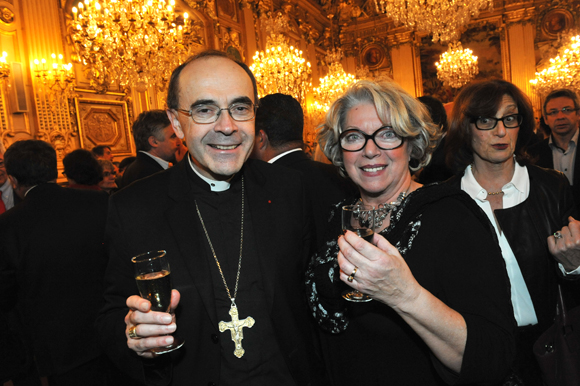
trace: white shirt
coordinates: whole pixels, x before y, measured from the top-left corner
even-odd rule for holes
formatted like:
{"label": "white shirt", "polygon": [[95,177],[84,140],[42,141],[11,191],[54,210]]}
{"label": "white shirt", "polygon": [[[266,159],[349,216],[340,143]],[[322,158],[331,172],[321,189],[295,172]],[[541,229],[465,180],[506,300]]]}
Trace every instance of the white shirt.
{"label": "white shirt", "polygon": [[[533,325],[538,323],[538,321],[530,294],[515,256],[503,232],[499,229],[489,201],[487,201],[488,192],[479,184],[473,175],[471,164],[466,169],[463,177],[461,181],[461,189],[471,196],[474,200],[484,211],[493,225],[497,235],[511,285],[511,299],[514,311],[514,316],[519,326]],[[526,168],[518,165],[516,161],[514,174],[511,181],[502,187],[503,195],[503,208],[511,208],[523,202],[528,198],[530,190],[529,176]]]}
{"label": "white shirt", "polygon": [[280,158],[281,158],[284,156],[293,152],[302,151],[301,147],[297,148],[284,152],[269,160],[268,163],[272,164],[273,163]]}
{"label": "white shirt", "polygon": [[0,186],[0,191],[2,200],[4,203],[6,210],[8,210],[14,207],[14,192],[9,180],[8,178],[4,184]]}
{"label": "white shirt", "polygon": [[166,161],[145,151],[139,151],[149,156],[157,162],[158,162],[161,167],[165,170],[169,168],[169,162]]}

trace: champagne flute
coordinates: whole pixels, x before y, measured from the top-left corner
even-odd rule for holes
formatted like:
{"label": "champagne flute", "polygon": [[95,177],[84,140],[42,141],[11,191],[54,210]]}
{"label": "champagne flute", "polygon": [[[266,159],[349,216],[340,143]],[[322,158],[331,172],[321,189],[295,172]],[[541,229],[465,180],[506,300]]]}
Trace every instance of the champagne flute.
{"label": "champagne flute", "polygon": [[[355,205],[342,206],[342,229],[344,233],[348,230],[353,232],[367,241],[371,243],[374,235],[374,208],[368,205],[359,204]],[[355,289],[351,289],[346,291],[342,294],[343,298],[352,302],[368,302],[372,300],[372,298]]]}
{"label": "champagne flute", "polygon": [[[151,302],[151,311],[164,312],[170,313],[172,286],[170,271],[169,262],[166,256],[166,251],[163,250],[159,251],[151,251],[135,256],[131,260],[134,264],[136,282],[141,296]],[[149,351],[158,354],[162,354],[170,352],[180,348],[184,344],[184,340],[178,336],[174,335],[174,342],[168,346],[150,349]]]}

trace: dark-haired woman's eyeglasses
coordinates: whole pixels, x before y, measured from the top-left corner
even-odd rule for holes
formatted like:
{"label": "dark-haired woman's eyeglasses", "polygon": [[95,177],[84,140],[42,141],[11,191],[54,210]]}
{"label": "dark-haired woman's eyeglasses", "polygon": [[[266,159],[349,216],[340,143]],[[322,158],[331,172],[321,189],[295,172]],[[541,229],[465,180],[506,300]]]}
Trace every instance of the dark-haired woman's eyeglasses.
{"label": "dark-haired woman's eyeglasses", "polygon": [[471,124],[473,122],[478,130],[490,130],[494,129],[499,121],[503,121],[502,122],[505,128],[516,128],[520,126],[523,121],[523,116],[519,114],[512,114],[501,118],[489,117],[478,117],[471,120]]}
{"label": "dark-haired woman's eyeglasses", "polygon": [[345,151],[354,152],[362,150],[366,145],[368,140],[371,138],[377,147],[383,150],[392,150],[400,147],[403,143],[404,139],[394,132],[393,128],[390,126],[384,126],[376,130],[373,134],[369,135],[357,129],[352,129],[344,131],[339,137],[340,147]]}

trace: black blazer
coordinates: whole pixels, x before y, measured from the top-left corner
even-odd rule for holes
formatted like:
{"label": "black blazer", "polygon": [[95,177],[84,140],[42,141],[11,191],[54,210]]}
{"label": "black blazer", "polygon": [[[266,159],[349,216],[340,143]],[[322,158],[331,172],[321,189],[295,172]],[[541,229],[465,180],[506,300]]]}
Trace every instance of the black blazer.
{"label": "black blazer", "polygon": [[331,207],[347,198],[358,195],[358,190],[352,182],[344,178],[339,175],[336,166],[319,162],[312,160],[302,151],[297,151],[286,155],[273,162],[277,165],[281,165],[299,171],[303,174],[308,197],[310,200],[311,210],[316,232],[316,239],[319,245],[324,242],[328,224],[328,218],[331,212]]}
{"label": "black blazer", "polygon": [[[549,145],[549,137],[528,148],[528,153],[537,159],[535,163],[538,166],[550,169],[554,169],[553,156],[552,151]],[[574,163],[574,173],[573,177],[574,183],[572,190],[577,208],[580,208],[580,157],[577,155],[580,153],[580,149],[577,148]]]}
{"label": "black blazer", "polygon": [[[138,182],[111,197],[107,230],[107,239],[110,256],[106,277],[105,306],[97,322],[103,344],[118,367],[130,373],[132,377],[154,384],[166,385],[171,374],[173,386],[218,384],[220,377],[221,354],[219,339],[230,339],[219,331],[210,268],[205,254],[209,251],[202,227],[197,217],[190,177],[188,173],[189,162],[185,159],[174,167]],[[322,365],[314,349],[311,326],[305,300],[303,280],[309,252],[310,222],[300,175],[295,172],[256,160],[248,160],[243,169],[248,209],[251,215],[260,268],[264,273],[263,284],[269,306],[268,312],[283,355],[297,385],[325,385]],[[124,318],[128,310],[125,304],[127,297],[138,293],[130,261],[131,257],[149,250],[167,250],[172,272],[173,287],[181,292],[181,300],[176,312],[179,335],[187,341],[184,347],[155,361],[144,361],[127,348]],[[174,368],[165,366],[169,360]]]}
{"label": "black blazer", "polygon": [[[555,260],[548,251],[547,238],[568,223],[567,216],[576,215],[576,207],[573,200],[568,179],[560,172],[533,166],[527,166],[530,182],[530,190],[529,197],[523,203],[511,208],[494,210],[495,215],[513,251],[529,291],[541,329],[547,328],[553,321],[556,309],[557,282],[560,280],[565,288],[574,288],[578,292],[580,282],[568,283],[561,281],[561,274]],[[461,176],[455,176],[446,182],[460,188]],[[573,295],[571,300],[577,301]]]}
{"label": "black blazer", "polygon": [[65,372],[99,356],[98,340],[94,324],[98,311],[102,305],[103,278],[107,261],[103,243],[108,201],[109,196],[105,192],[64,188],[53,183],[39,185],[31,190],[22,202],[0,216],[0,313],[15,308],[23,322],[22,331],[32,343],[36,363],[41,376]]}
{"label": "black blazer", "polygon": [[120,190],[135,181],[149,176],[156,173],[164,170],[162,166],[156,161],[148,155],[138,151],[136,156],[136,160],[127,167],[120,180],[117,183]]}

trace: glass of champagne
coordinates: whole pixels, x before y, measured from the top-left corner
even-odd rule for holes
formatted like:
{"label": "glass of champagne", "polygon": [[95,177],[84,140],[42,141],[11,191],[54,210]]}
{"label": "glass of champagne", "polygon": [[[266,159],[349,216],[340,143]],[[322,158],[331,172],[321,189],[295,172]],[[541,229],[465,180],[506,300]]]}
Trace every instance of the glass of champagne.
{"label": "glass of champagne", "polygon": [[[372,242],[374,234],[374,210],[372,206],[360,204],[355,205],[342,206],[342,229],[344,233],[348,230],[353,232],[367,241]],[[352,302],[368,302],[372,300],[369,296],[364,294],[357,290],[351,289],[342,294],[343,298]]]}
{"label": "glass of champagne", "polygon": [[[131,259],[134,267],[136,281],[141,297],[151,302],[151,311],[162,312],[170,312],[172,286],[170,271],[169,262],[166,256],[166,251],[163,250],[159,251],[150,251],[136,256]],[[162,354],[170,352],[180,348],[184,344],[184,340],[174,334],[174,342],[168,346],[150,349],[149,351],[158,354]]]}

